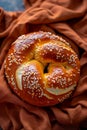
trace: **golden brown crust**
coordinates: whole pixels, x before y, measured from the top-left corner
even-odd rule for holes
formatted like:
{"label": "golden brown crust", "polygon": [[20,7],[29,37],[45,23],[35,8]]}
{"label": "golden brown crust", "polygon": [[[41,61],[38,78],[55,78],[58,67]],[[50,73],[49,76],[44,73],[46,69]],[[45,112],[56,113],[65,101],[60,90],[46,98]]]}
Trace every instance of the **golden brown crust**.
{"label": "golden brown crust", "polygon": [[60,102],[69,97],[75,87],[76,86],[79,79],[80,71],[80,65],[78,57],[67,42],[60,37],[49,32],[48,32],[38,31],[40,32],[36,32],[25,35],[20,36],[11,46],[8,53],[7,57],[5,61],[5,74],[7,78],[9,84],[16,94],[18,95],[24,100],[31,104],[39,106],[48,106],[56,104]]}

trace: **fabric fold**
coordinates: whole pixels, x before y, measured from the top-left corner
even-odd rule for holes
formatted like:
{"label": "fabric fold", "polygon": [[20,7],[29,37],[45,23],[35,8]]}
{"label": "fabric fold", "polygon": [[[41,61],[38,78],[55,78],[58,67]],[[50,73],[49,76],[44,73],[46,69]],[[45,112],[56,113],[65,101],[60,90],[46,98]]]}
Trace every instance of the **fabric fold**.
{"label": "fabric fold", "polygon": [[[75,1],[67,0],[62,1],[58,0],[36,0],[38,1],[32,0],[24,0],[25,8],[25,10],[23,11],[14,12],[10,11],[10,12],[0,8],[0,127],[4,130],[59,130],[81,130],[83,127],[87,129],[87,123],[86,125],[87,119],[87,1],[85,0],[79,0]],[[51,32],[61,36],[67,40],[71,45],[72,47],[78,55],[79,56],[81,68],[80,77],[78,84],[75,90],[69,99],[65,100],[63,103],[55,105],[56,106],[46,107],[37,107],[29,104],[21,100],[10,88],[7,82],[4,72],[4,61],[5,59],[12,42],[14,42],[18,36],[39,30]]]}

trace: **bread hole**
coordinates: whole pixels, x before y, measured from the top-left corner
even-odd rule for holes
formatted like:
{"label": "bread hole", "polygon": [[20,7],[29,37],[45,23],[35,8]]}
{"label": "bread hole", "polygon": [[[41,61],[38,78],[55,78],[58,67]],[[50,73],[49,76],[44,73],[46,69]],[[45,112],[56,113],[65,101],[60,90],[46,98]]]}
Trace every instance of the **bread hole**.
{"label": "bread hole", "polygon": [[44,73],[48,73],[48,69],[49,63],[45,65],[47,66],[44,67]]}
{"label": "bread hole", "polygon": [[68,65],[64,65],[64,68],[68,70],[69,68],[69,66]]}
{"label": "bread hole", "polygon": [[71,66],[66,63],[62,65],[64,66],[63,67],[67,70],[65,71],[70,71],[72,69]]}

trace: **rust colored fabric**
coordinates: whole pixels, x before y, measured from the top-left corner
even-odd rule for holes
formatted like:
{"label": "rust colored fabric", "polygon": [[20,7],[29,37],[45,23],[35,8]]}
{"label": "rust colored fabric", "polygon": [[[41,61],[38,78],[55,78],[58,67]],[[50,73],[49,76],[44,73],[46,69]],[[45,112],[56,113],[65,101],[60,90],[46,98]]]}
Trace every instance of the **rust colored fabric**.
{"label": "rust colored fabric", "polygon": [[[0,127],[4,130],[80,130],[81,126],[87,128],[87,73],[87,1],[85,0],[76,0],[78,1],[70,0],[26,0],[24,1],[25,5],[25,10],[22,12],[10,12],[3,10],[5,9],[0,8]],[[4,61],[11,44],[17,37],[23,34],[26,34],[35,31],[39,31],[37,30],[50,31],[60,35],[70,42],[73,48],[77,53],[80,59],[81,69],[80,79],[76,88],[74,92],[70,98],[62,103],[51,107],[39,107],[33,106],[24,102],[11,91],[8,84],[7,85],[6,79],[4,73]]]}

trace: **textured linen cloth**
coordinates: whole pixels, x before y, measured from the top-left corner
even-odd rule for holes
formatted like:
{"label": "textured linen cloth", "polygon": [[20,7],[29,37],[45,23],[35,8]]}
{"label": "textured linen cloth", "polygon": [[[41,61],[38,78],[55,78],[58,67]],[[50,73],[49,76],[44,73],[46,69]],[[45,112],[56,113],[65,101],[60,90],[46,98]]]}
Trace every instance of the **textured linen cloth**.
{"label": "textured linen cloth", "polygon": [[[24,1],[25,7],[25,11],[10,12],[3,10],[5,9],[0,8],[0,127],[4,130],[80,130],[81,127],[87,128],[87,73],[87,0],[75,0],[77,1],[71,0],[26,0]],[[8,51],[13,41],[15,41],[18,36],[39,30],[48,31],[49,31],[58,35],[60,35],[66,39],[71,45],[74,50],[75,50],[79,57],[81,66],[80,79],[76,88],[71,97],[62,103],[51,107],[38,107],[34,106],[22,101],[21,99],[12,92],[6,80],[4,72],[4,61]]]}

